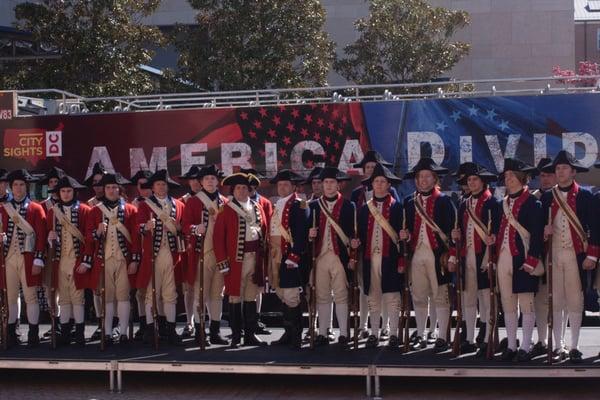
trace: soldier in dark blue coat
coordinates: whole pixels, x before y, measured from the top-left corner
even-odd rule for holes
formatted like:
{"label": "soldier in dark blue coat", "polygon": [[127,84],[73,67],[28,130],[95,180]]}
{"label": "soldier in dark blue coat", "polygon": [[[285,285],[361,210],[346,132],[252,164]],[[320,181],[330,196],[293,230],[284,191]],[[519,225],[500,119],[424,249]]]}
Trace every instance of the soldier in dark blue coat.
{"label": "soldier in dark blue coat", "polygon": [[552,256],[553,327],[555,342],[555,358],[560,359],[564,358],[565,353],[561,344],[564,340],[562,327],[564,319],[568,318],[571,334],[569,357],[571,362],[579,364],[582,360],[582,354],[578,349],[579,334],[584,308],[584,291],[592,282],[599,254],[600,234],[599,236],[596,202],[591,192],[579,186],[575,180],[576,174],[589,171],[568,152],[562,149],[551,163],[544,167],[542,171],[555,173],[558,184],[541,196],[547,224],[544,233],[546,239],[551,240]]}
{"label": "soldier in dark blue coat", "polygon": [[[486,354],[487,340],[489,334],[486,330],[490,315],[490,283],[488,277],[488,266],[489,254],[487,250],[489,245],[493,244],[492,234],[497,228],[499,220],[499,203],[492,195],[488,187],[489,183],[497,180],[497,176],[491,173],[484,168],[472,162],[461,164],[462,173],[457,182],[462,186],[467,186],[468,196],[460,203],[458,211],[458,228],[453,230],[452,237],[455,243],[460,239],[461,247],[460,251],[462,286],[462,296],[461,303],[463,310],[463,316],[466,326],[466,340],[461,347],[461,353],[471,353],[477,349],[475,342],[475,330],[477,318],[477,306],[479,305],[480,317],[482,324],[480,328],[481,345],[477,355],[482,356]],[[456,271],[457,249],[454,245],[451,250],[451,256],[449,260],[449,271]]]}
{"label": "soldier in dark blue coat", "polygon": [[367,341],[367,347],[377,347],[379,340],[380,319],[385,304],[390,316],[390,335],[388,347],[397,347],[399,343],[398,329],[401,295],[404,267],[398,234],[402,226],[402,204],[393,197],[389,191],[391,184],[401,183],[401,179],[394,175],[383,164],[376,164],[372,174],[362,182],[373,188],[373,197],[360,209],[358,222],[360,242],[362,246],[362,261],[363,291],[367,297],[372,332]]}
{"label": "soldier in dark blue coat", "polygon": [[325,335],[331,318],[331,301],[336,304],[336,315],[340,329],[339,344],[346,346],[348,342],[348,310],[349,304],[348,279],[354,266],[350,266],[350,256],[349,252],[350,240],[354,235],[354,224],[356,213],[354,203],[344,199],[339,191],[339,182],[350,179],[346,174],[333,167],[325,167],[319,176],[323,183],[323,195],[309,204],[311,215],[315,215],[317,227],[309,229],[309,237],[316,242],[317,255],[315,276],[316,280],[316,299],[319,327],[319,333],[315,341],[315,345],[327,345],[329,342]]}
{"label": "soldier in dark blue coat", "polygon": [[[442,193],[439,188],[440,176],[447,173],[447,169],[439,166],[430,158],[421,158],[417,164],[405,175],[405,179],[414,178],[417,191],[405,199],[404,206],[406,212],[407,228],[400,231],[400,240],[409,240],[413,254],[410,269],[411,288],[417,326],[417,339],[416,348],[425,348],[428,344],[424,337],[427,318],[428,299],[432,298],[436,309],[440,332],[446,332],[449,321],[449,309],[448,284],[451,280],[451,274],[446,270],[448,257],[450,233],[454,225],[455,215],[454,207],[450,198]],[[441,352],[447,350],[448,344],[444,338],[440,337],[435,341],[434,352]]]}
{"label": "soldier in dark blue coat", "polygon": [[275,177],[270,180],[271,184],[277,185],[277,192],[280,198],[274,205],[274,211],[270,221],[269,232],[270,259],[269,266],[269,280],[277,295],[283,304],[283,314],[285,333],[275,344],[289,345],[294,349],[301,348],[302,316],[300,298],[303,270],[307,266],[301,262],[301,256],[304,252],[307,240],[309,212],[306,201],[300,199],[296,192],[296,187],[304,178],[289,170],[280,170]]}
{"label": "soldier in dark blue coat", "polygon": [[[498,282],[508,340],[507,348],[502,353],[502,361],[529,361],[532,334],[535,323],[534,296],[538,289],[539,275],[543,274],[543,267],[540,263],[543,249],[543,215],[541,204],[529,191],[527,186],[529,175],[535,168],[515,159],[507,158],[500,179],[504,179],[507,193],[502,202],[501,208],[502,216],[496,239],[496,248],[498,256],[497,268]],[[523,335],[520,348],[517,354],[517,344],[518,314],[519,308],[523,315]]]}

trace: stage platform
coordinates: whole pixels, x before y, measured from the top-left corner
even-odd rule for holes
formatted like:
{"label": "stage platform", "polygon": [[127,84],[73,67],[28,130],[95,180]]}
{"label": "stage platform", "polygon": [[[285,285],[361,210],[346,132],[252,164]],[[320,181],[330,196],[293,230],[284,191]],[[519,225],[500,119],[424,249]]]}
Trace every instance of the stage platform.
{"label": "stage platform", "polygon": [[[282,346],[230,348],[226,346],[212,346],[203,351],[190,339],[185,339],[183,347],[174,347],[162,342],[158,352],[151,347],[138,342],[124,346],[116,344],[110,346],[102,353],[99,348],[99,342],[90,342],[83,348],[73,345],[52,350],[48,342],[42,342],[39,348],[29,349],[24,345],[0,353],[0,368],[21,369],[34,369],[102,371],[108,373],[110,390],[121,392],[124,388],[124,376],[139,372],[176,372],[199,373],[321,375],[355,376],[364,378],[367,396],[380,396],[380,377],[474,377],[497,378],[538,378],[557,377],[580,378],[600,378],[600,327],[586,327],[581,330],[580,348],[584,358],[583,363],[575,365],[567,361],[547,366],[543,356],[526,363],[508,363],[500,361],[498,354],[494,361],[476,358],[474,353],[453,357],[450,351],[440,354],[434,354],[431,345],[426,349],[403,354],[399,349],[390,349],[382,345],[375,349],[366,349],[362,340],[358,350],[342,348],[336,344],[310,350],[307,345],[300,351],[294,351]],[[284,330],[277,328],[271,328],[274,334],[260,337],[267,342],[277,340]],[[95,327],[88,327],[86,337],[90,337]],[[221,334],[226,335],[230,333],[228,328],[224,327]],[[40,331],[44,332],[49,327],[42,325]],[[505,337],[502,328],[499,337]]]}

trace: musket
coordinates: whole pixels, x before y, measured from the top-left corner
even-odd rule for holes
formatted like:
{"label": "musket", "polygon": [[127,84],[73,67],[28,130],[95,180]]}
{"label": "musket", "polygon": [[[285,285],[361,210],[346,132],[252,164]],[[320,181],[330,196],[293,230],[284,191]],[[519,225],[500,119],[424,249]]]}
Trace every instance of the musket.
{"label": "musket", "polygon": [[[0,266],[1,270],[0,277],[0,285],[1,291],[0,295],[1,303],[0,311],[1,315],[1,331],[2,349],[7,351],[8,345],[8,325],[9,311],[7,291],[7,283],[6,268],[4,254],[4,241],[0,239]],[[0,220],[0,237],[3,236],[3,227],[1,217]]]}
{"label": "musket", "polygon": [[[403,324],[400,325],[404,332],[403,335],[403,351],[407,353],[410,349],[410,336],[409,332],[410,318],[410,301],[408,269],[410,264],[409,260],[408,243],[408,239],[403,241],[403,254],[405,265],[405,282],[402,295],[402,306],[401,313]],[[407,225],[406,220],[406,213],[403,208],[403,225],[402,229],[405,230]]]}
{"label": "musket", "polygon": [[[452,352],[454,356],[459,356],[460,354],[461,337],[462,315],[462,295],[463,285],[462,281],[461,250],[461,241],[459,235],[459,239],[455,241],[456,257],[456,305],[457,313],[455,333],[452,348]],[[458,229],[458,214],[455,208],[455,219],[454,230]]]}
{"label": "musket", "polygon": [[[494,246],[487,243],[488,261],[488,265],[487,270],[490,287],[490,315],[488,325],[489,332],[488,337],[486,358],[489,360],[493,359],[498,340],[497,319],[498,317],[496,299],[497,301],[497,295],[495,267]],[[488,236],[492,235],[491,222],[492,224],[491,210],[488,210],[488,227],[487,225]]]}
{"label": "musket", "polygon": [[[309,327],[310,341],[309,343],[310,349],[314,349],[315,342],[316,320],[316,260],[317,256],[316,251],[316,239],[312,239],[311,244],[311,279],[309,279],[309,302],[308,306],[309,310]],[[316,229],[316,213],[314,210],[312,216],[313,218],[312,227]]]}
{"label": "musket", "polygon": [[[198,307],[197,311],[199,316],[199,331],[200,349],[205,350],[206,346],[205,339],[205,313],[204,290],[204,253],[205,235],[203,234],[196,239],[200,241],[200,249],[198,269],[199,279],[198,302]],[[203,224],[203,221],[200,222]]]}
{"label": "musket", "polygon": [[[159,350],[159,337],[158,314],[158,308],[156,291],[155,262],[155,255],[154,250],[155,249],[151,248],[151,282],[152,308],[151,312],[154,323],[153,324],[153,328],[154,346],[155,350]],[[151,229],[150,233],[153,235],[153,231]]]}
{"label": "musket", "polygon": [[[55,269],[54,261],[56,260],[56,251],[57,241],[52,240],[49,244],[48,253],[47,251],[48,268],[51,268],[50,275],[51,273],[51,279],[49,291],[50,295],[49,301],[50,305],[51,331],[51,345],[52,349],[56,349],[57,345],[56,328],[56,316],[57,312],[56,301],[57,265]],[[52,228],[53,232],[56,232],[56,218],[53,212]],[[70,335],[70,332],[66,332],[65,335]]]}
{"label": "musket", "polygon": [[[553,286],[552,259],[552,240],[550,237],[546,244],[547,248],[546,257],[547,277],[548,303],[548,316],[547,321],[548,335],[547,358],[548,364],[552,364],[553,360],[553,337],[552,339],[553,331],[553,291],[552,284]],[[552,208],[549,206],[548,215],[548,225],[552,227]]]}
{"label": "musket", "polygon": [[[358,351],[359,341],[359,331],[360,321],[359,317],[360,299],[360,291],[358,279],[358,249],[351,249],[351,256],[354,265],[353,278],[352,308],[354,316],[353,325],[353,337],[354,349]],[[354,210],[354,239],[358,239],[357,212],[355,207]]]}
{"label": "musket", "polygon": [[[100,339],[100,350],[104,351],[106,346],[105,331],[106,300],[106,296],[105,267],[106,267],[105,260],[106,255],[103,254],[101,263],[100,276],[100,296],[101,302],[100,313],[99,317],[100,321],[101,338]],[[105,231],[101,241],[101,251],[105,252],[106,248],[106,240],[107,232]]]}

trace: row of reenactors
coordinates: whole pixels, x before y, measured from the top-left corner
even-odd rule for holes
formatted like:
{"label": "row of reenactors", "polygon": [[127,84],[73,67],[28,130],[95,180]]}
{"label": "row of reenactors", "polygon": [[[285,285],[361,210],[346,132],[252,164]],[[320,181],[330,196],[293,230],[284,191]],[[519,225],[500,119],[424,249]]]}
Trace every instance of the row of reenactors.
{"label": "row of reenactors", "polygon": [[[544,266],[552,264],[554,359],[582,362],[578,344],[584,306],[583,290],[593,283],[600,250],[600,221],[593,213],[600,200],[575,182],[576,174],[587,171],[571,154],[562,150],[553,160],[544,158],[536,168],[512,158],[504,159],[504,169],[498,177],[475,163],[464,163],[454,175],[464,191],[457,205],[440,190],[440,179],[450,172],[429,158],[422,158],[403,178],[414,179],[416,191],[402,201],[393,187],[401,182],[378,153],[370,151],[356,167],[363,168],[366,177],[352,193],[352,202],[342,196],[339,184],[351,178],[334,167],[314,168],[307,181],[290,170],[281,170],[271,180],[280,198],[273,204],[255,191],[260,182],[255,171],[242,171],[226,177],[213,165],[192,168],[183,178],[188,180],[191,191],[180,199],[171,198],[169,191],[178,185],[165,171],[140,171],[127,182],[119,173],[109,173],[97,164],[86,184],[95,188],[96,196],[85,203],[77,201],[77,192],[87,187],[55,167],[43,180],[53,194],[40,204],[30,200],[27,189],[34,178],[25,170],[12,171],[0,179],[10,185],[11,194],[2,201],[1,214],[9,308],[8,319],[9,345],[17,343],[16,328],[18,287],[23,289],[29,326],[28,345],[39,344],[37,285],[57,288],[63,342],[84,344],[84,288],[98,290],[102,280],[106,300],[104,334],[110,342],[113,316],[119,317],[120,342],[126,343],[130,314],[130,290],[136,288],[141,331],[146,342],[153,342],[154,324],[160,325],[160,334],[174,345],[182,342],[175,329],[178,282],[183,282],[188,323],[195,320],[195,326],[186,326],[184,333],[195,331],[196,341],[201,340],[198,322],[203,314],[198,294],[202,274],[204,302],[210,320],[207,344],[262,345],[258,315],[261,294],[267,281],[282,302],[285,333],[276,343],[299,349],[302,344],[302,296],[314,282],[318,324],[315,345],[327,345],[332,339],[332,316],[334,308],[340,331],[337,341],[344,347],[349,344],[349,312],[353,274],[358,274],[361,294],[360,328],[367,347],[376,347],[385,334],[389,347],[397,347],[401,341],[399,317],[403,304],[401,294],[408,284],[416,322],[413,349],[427,348],[427,317],[431,331],[439,330],[433,348],[436,353],[448,350],[447,332],[452,310],[449,288],[460,265],[462,313],[466,328],[461,350],[485,355],[491,314],[489,267],[495,272],[507,335],[501,357],[505,361],[526,361],[547,351],[548,290]],[[223,295],[227,294],[231,342],[220,336]],[[121,196],[122,184],[136,184],[140,195],[130,204]],[[500,201],[492,194],[490,183],[503,180],[507,194]],[[312,185],[314,195],[307,201],[301,199],[296,190],[304,181]],[[529,179],[540,174],[541,189],[529,191]],[[44,259],[48,246],[56,246],[54,260]],[[522,339],[517,341],[519,311],[522,315]],[[219,185],[232,188],[229,198],[219,192]],[[570,328],[570,343],[565,342],[567,320]],[[158,310],[152,310],[154,286]],[[537,344],[531,340],[537,322]],[[475,338],[478,310],[481,322]],[[75,321],[75,336],[68,335]],[[99,295],[94,302],[99,315]],[[552,260],[546,259],[551,246]]]}

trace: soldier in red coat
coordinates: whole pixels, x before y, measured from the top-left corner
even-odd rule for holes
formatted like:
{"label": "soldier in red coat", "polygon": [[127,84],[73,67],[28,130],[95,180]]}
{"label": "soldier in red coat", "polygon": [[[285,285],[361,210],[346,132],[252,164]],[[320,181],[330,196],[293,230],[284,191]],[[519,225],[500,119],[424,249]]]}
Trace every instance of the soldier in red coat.
{"label": "soldier in red coat", "polygon": [[87,226],[85,256],[83,265],[91,269],[90,288],[99,290],[100,276],[104,273],[105,303],[105,309],[104,334],[106,338],[106,343],[112,343],[111,334],[113,317],[115,313],[114,302],[118,303],[116,313],[119,320],[120,336],[119,343],[124,344],[128,343],[127,331],[130,314],[130,304],[129,295],[140,258],[136,219],[136,208],[132,205],[125,202],[120,193],[120,186],[130,183],[119,174],[106,173],[99,182],[104,188],[104,196],[101,200],[91,211]]}
{"label": "soldier in red coat", "polygon": [[58,303],[61,309],[60,317],[61,331],[61,343],[67,345],[71,343],[71,331],[72,327],[71,318],[75,320],[75,341],[78,345],[85,346],[84,329],[84,289],[89,286],[88,282],[90,274],[89,269],[81,265],[84,251],[86,226],[91,208],[85,204],[80,203],[75,196],[76,190],[86,188],[70,176],[64,176],[59,179],[54,187],[59,196],[57,203],[49,209],[47,221],[49,246],[56,246],[55,259],[48,262],[56,278],[51,281],[53,289],[57,289]]}
{"label": "soldier in red coat", "polygon": [[154,272],[154,282],[156,302],[161,303],[165,315],[158,317],[165,321],[162,331],[166,335],[170,344],[181,345],[181,339],[176,332],[176,310],[177,296],[175,276],[174,271],[180,261],[180,252],[185,251],[181,236],[181,222],[184,204],[168,195],[169,187],[175,187],[180,186],[169,177],[168,171],[164,169],[155,172],[149,179],[145,187],[152,189],[153,195],[140,205],[137,216],[138,231],[142,237],[142,260],[137,279],[137,287],[146,287],[146,316],[148,324],[143,338],[145,343],[154,343],[154,323],[162,324],[162,321],[154,321],[152,310],[153,301],[152,276]]}
{"label": "soldier in red coat", "polygon": [[225,275],[225,292],[229,297],[229,314],[232,333],[231,347],[238,347],[241,341],[242,319],[242,307],[244,318],[244,345],[267,345],[256,336],[258,320],[256,300],[264,284],[264,248],[267,225],[267,220],[263,208],[256,202],[250,199],[249,195],[251,182],[260,182],[253,174],[236,173],[223,180],[222,184],[231,186],[233,195],[232,200],[226,204],[216,220],[213,241],[218,270]]}
{"label": "soldier in red coat", "polygon": [[39,305],[37,295],[37,287],[41,285],[42,272],[45,264],[43,260],[47,234],[46,227],[46,216],[42,206],[30,200],[28,193],[28,184],[36,181],[26,170],[16,170],[6,176],[13,194],[13,199],[2,204],[0,211],[1,222],[0,235],[4,243],[4,251],[7,293],[9,313],[8,318],[8,345],[13,346],[17,344],[16,323],[18,316],[18,304],[19,288],[22,288],[27,306],[27,319],[29,324],[28,341],[28,346],[33,347],[39,345]]}

